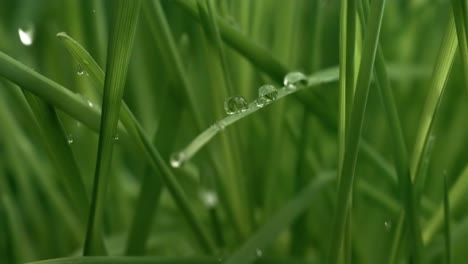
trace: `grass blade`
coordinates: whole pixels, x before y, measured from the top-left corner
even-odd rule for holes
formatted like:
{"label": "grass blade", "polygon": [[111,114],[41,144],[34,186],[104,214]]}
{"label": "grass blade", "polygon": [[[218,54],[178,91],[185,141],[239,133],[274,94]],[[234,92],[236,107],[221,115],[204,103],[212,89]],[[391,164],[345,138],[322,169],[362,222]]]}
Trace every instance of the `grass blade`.
{"label": "grass blade", "polygon": [[[157,150],[153,148],[151,142],[145,134],[145,132],[132,113],[124,101],[120,113],[122,122],[136,144],[147,157],[155,173],[150,177],[156,177],[160,174],[163,179],[163,183],[167,185],[169,191],[181,210],[187,218],[187,220],[193,229],[197,239],[208,253],[213,250],[210,240],[206,233],[203,229],[201,224],[197,219],[193,210],[189,205],[188,200],[175,177],[166,164]],[[72,50],[71,54],[83,65],[84,70],[88,72],[90,76],[96,83],[96,87],[101,88],[104,86],[104,72],[84,48],[78,43],[64,33],[59,33],[57,36],[62,40],[63,44],[67,46],[67,49]],[[142,183],[143,186],[153,186],[154,190],[160,188],[158,179],[149,179],[145,176]],[[140,240],[135,245],[143,243],[140,239],[144,239],[144,237],[137,234],[131,233],[132,240]],[[140,225],[132,230],[141,234],[141,230],[149,228],[148,226]],[[146,223],[151,224],[144,219],[140,220]],[[136,219],[135,224],[141,221]],[[131,248],[135,248],[133,242]]]}
{"label": "grass blade", "polygon": [[311,201],[322,188],[333,179],[334,173],[325,173],[318,176],[313,180],[293,199],[278,211],[237,250],[223,262],[223,264],[252,263],[258,256],[273,240],[279,233],[287,227],[310,205]]}
{"label": "grass blade", "polygon": [[[408,230],[411,235],[409,242],[412,248],[412,253],[416,263],[421,261],[422,250],[423,246],[419,220],[418,203],[414,191],[413,183],[411,181],[411,177],[409,167],[408,157],[406,145],[399,115],[395,102],[393,91],[386,68],[384,56],[380,44],[377,50],[377,55],[375,69],[379,89],[391,132],[395,141],[393,153],[398,177],[401,200],[404,204],[404,209]],[[361,1],[362,6],[360,14],[363,25],[365,25],[365,20],[369,11],[368,0]]]}
{"label": "grass blade", "polygon": [[458,47],[459,53],[461,57],[463,74],[465,83],[465,86],[468,90],[468,37],[467,35],[468,29],[465,28],[468,24],[464,24],[468,19],[466,16],[466,10],[467,2],[464,0],[452,0],[452,9],[454,17],[457,35],[458,43],[459,43]]}
{"label": "grass blade", "polygon": [[348,202],[351,197],[358,151],[367,100],[371,79],[371,74],[374,66],[374,62],[376,54],[385,4],[385,0],[372,2],[368,26],[366,32],[367,32],[363,46],[363,52],[356,86],[356,90],[351,110],[350,121],[350,126],[346,136],[346,145],[338,192],[337,206],[335,211],[330,248],[327,259],[328,263],[338,263],[339,252],[343,241],[347,213],[349,209],[349,204]]}
{"label": "grass blade", "polygon": [[[464,170],[463,170],[455,183],[451,186],[448,194],[449,206],[451,214],[456,214],[461,208],[466,198],[466,194],[468,191],[468,166],[465,166]],[[427,245],[431,242],[437,233],[443,227],[444,215],[444,206],[442,203],[434,212],[432,216],[428,221],[424,229],[423,236],[424,243]]]}
{"label": "grass blade", "polygon": [[124,90],[128,65],[129,61],[138,18],[139,10],[141,3],[139,0],[134,1],[130,0],[119,0],[114,3],[109,41],[107,61],[107,72],[104,84],[103,109],[99,140],[98,151],[89,218],[83,253],[84,255],[103,254],[102,249],[99,249],[97,241],[101,233],[102,216],[107,185],[109,181],[109,175],[112,158],[114,139],[119,118],[120,108]]}
{"label": "grass blade", "polygon": [[[204,146],[215,136],[229,126],[251,114],[269,105],[262,106],[258,106],[256,101],[249,103],[245,111],[232,115],[230,115],[216,122],[196,137],[183,149],[174,155],[175,159],[175,167],[177,167],[189,160]],[[296,90],[291,90],[285,87],[278,89],[277,97],[273,103],[280,99],[303,89],[309,88],[323,84],[336,81],[338,76],[336,68],[331,68],[320,71],[310,76],[307,81],[307,85],[303,87],[298,86]]]}

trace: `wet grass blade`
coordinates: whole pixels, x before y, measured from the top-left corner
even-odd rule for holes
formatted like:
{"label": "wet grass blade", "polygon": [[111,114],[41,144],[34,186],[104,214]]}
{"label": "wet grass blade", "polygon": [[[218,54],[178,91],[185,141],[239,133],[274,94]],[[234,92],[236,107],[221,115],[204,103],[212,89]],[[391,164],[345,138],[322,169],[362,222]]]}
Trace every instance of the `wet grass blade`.
{"label": "wet grass blade", "polygon": [[264,224],[237,250],[222,263],[225,264],[234,264],[241,263],[248,264],[254,262],[259,255],[263,255],[263,251],[272,243],[279,233],[288,227],[301,213],[305,211],[310,204],[312,200],[317,194],[323,188],[334,178],[335,173],[324,173],[318,176],[313,180],[298,194],[290,201],[279,210]]}
{"label": "wet grass blade", "polygon": [[385,0],[373,1],[363,47],[363,51],[357,80],[356,89],[351,112],[348,131],[346,137],[346,145],[339,185],[338,189],[337,202],[332,228],[331,241],[327,259],[328,263],[338,263],[340,253],[345,231],[345,225],[349,208],[349,200],[351,197],[360,139],[371,79],[379,39],[380,31],[384,10]]}
{"label": "wet grass blade", "polygon": [[105,78],[100,131],[97,159],[88,224],[83,251],[83,255],[103,254],[102,250],[97,245],[98,238],[102,232],[102,217],[111,164],[114,139],[119,118],[121,103],[125,86],[126,76],[136,29],[141,1],[123,0],[119,0],[114,3],[112,16],[107,59],[107,73]]}
{"label": "wet grass blade", "polygon": [[[151,177],[159,177],[160,174],[163,179],[163,183],[167,186],[169,191],[194,231],[196,239],[198,239],[205,251],[209,252],[213,250],[212,244],[206,232],[202,227],[201,223],[197,219],[193,210],[189,204],[188,199],[177,180],[164,161],[159,152],[152,146],[151,141],[146,135],[144,130],[138,122],[133,114],[123,101],[121,112],[121,120],[134,142],[147,157],[153,170]],[[85,49],[78,43],[64,33],[59,33],[57,36],[62,40],[63,44],[67,46],[67,49],[72,50],[71,54],[83,65],[84,70],[88,72],[90,76],[96,83],[96,87],[100,88],[100,93],[104,84],[104,73],[98,65]],[[128,250],[133,251],[135,245],[143,243],[140,239],[145,239],[141,231],[149,227],[141,225],[137,228],[133,228],[132,231],[137,232],[130,235],[134,243],[128,243]],[[144,176],[143,186],[153,186],[154,190],[160,188],[158,179],[150,179]],[[135,222],[150,224],[146,219],[140,219]],[[138,214],[143,217],[143,214]]]}

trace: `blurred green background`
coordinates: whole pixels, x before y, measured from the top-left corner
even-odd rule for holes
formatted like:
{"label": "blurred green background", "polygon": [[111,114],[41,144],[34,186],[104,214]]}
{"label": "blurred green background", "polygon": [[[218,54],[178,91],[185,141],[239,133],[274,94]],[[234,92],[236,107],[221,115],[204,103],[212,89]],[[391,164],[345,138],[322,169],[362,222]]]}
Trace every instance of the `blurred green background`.
{"label": "blurred green background", "polygon": [[[339,94],[338,81],[300,92],[274,103],[224,130],[182,167],[173,170],[196,213],[217,246],[216,259],[230,256],[310,181],[326,172],[337,171]],[[228,96],[243,95],[249,102],[257,99],[257,89],[267,82],[281,88],[282,84],[265,66],[254,63],[254,55],[240,52],[229,43],[223,44],[228,73],[223,71],[217,48],[206,27],[192,17],[178,0],[143,0],[126,85],[124,100],[166,161],[211,124],[225,116],[223,102]],[[54,158],[47,149],[47,141],[61,140],[40,133],[42,124],[26,100],[22,89],[1,74],[0,79],[0,263],[17,263],[80,255],[86,230],[65,188],[67,177],[56,170]],[[71,55],[55,35],[63,31],[83,46],[105,71],[109,25],[113,0],[0,0],[0,51],[83,97],[93,107],[99,108],[102,99],[89,75]],[[191,258],[204,255],[179,209],[160,181],[152,180],[145,197],[142,193],[143,178],[155,176],[145,156],[130,138],[117,134],[105,211],[105,239],[109,255],[140,255]],[[320,70],[339,66],[339,0],[241,0],[212,1],[214,10],[230,29],[244,36],[245,47],[258,47],[290,71],[300,71],[309,76]],[[450,1],[387,1],[380,40],[386,59],[408,150],[412,152],[437,53],[451,12]],[[360,153],[358,158],[352,217],[352,263],[383,263],[388,257],[400,207],[400,203],[391,150],[394,143],[378,91],[372,82],[366,112]],[[457,204],[451,207],[453,263],[464,263],[468,236],[467,205],[462,202],[468,190],[467,172],[463,173],[468,158],[468,100],[460,56],[457,52],[436,120],[426,164],[425,181],[421,183],[420,221],[423,232],[442,203],[444,173],[452,190],[458,188]],[[328,247],[337,185],[333,182],[320,189],[296,225],[288,226],[259,254],[268,263],[324,263]],[[96,161],[98,134],[57,108],[57,115],[89,197]],[[425,241],[425,263],[442,263],[444,252],[441,226],[430,241]],[[142,224],[138,243],[132,250],[129,244],[137,213],[147,221]],[[402,246],[399,259],[405,261],[409,252]],[[181,66],[173,59],[174,52],[180,57]],[[359,44],[362,39],[358,25]]]}

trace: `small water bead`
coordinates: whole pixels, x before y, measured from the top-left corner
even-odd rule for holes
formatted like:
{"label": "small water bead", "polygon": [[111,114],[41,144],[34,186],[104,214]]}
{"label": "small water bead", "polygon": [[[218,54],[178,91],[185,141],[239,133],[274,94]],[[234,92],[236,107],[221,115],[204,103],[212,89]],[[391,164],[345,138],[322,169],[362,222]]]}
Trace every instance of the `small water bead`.
{"label": "small water bead", "polygon": [[30,46],[33,44],[34,38],[34,30],[32,29],[24,29],[20,28],[18,29],[18,33],[21,43],[25,46]]}
{"label": "small water bead", "polygon": [[67,142],[69,145],[73,144],[74,140],[72,133],[71,135],[70,133],[67,137]]}
{"label": "small water bead", "polygon": [[384,225],[385,229],[387,232],[391,230],[392,226],[392,222],[389,220],[388,220],[384,222]]}
{"label": "small water bead", "polygon": [[88,106],[92,108],[94,105],[90,100],[87,100],[87,102]]}
{"label": "small water bead", "polygon": [[306,86],[308,82],[307,78],[303,73],[299,72],[291,72],[286,75],[284,79],[284,85],[287,89],[292,90],[296,90],[298,86]]}
{"label": "small water bead", "polygon": [[80,76],[84,74],[84,70],[81,64],[78,64],[77,69],[77,74]]}
{"label": "small water bead", "polygon": [[258,107],[262,107],[272,101],[276,100],[276,99],[278,95],[278,90],[272,85],[268,85],[264,85],[263,86],[259,88],[258,93],[259,96],[257,100],[256,99],[256,104]]}
{"label": "small water bead", "polygon": [[214,208],[217,206],[218,202],[218,197],[215,191],[209,190],[204,190],[200,192],[200,198],[205,206],[210,209]]}
{"label": "small water bead", "polygon": [[260,258],[261,257],[263,256],[263,253],[261,249],[257,248],[256,251],[256,256]]}
{"label": "small water bead", "polygon": [[118,141],[119,139],[119,135],[117,132],[114,137],[114,141]]}
{"label": "small water bead", "polygon": [[183,152],[179,152],[171,155],[170,159],[170,163],[173,168],[177,168],[181,167],[183,163],[185,158],[185,154],[181,153]]}
{"label": "small water bead", "polygon": [[248,106],[247,102],[245,98],[241,96],[232,96],[234,97],[229,97],[229,98],[225,100],[224,105],[225,112],[230,115],[239,113],[243,112],[247,110]]}

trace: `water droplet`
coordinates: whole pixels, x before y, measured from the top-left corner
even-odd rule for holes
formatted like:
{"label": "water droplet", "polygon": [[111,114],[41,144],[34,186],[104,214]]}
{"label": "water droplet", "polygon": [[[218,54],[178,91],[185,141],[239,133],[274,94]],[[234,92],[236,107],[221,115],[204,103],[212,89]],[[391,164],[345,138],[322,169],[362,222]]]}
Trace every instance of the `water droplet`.
{"label": "water droplet", "polygon": [[33,44],[34,36],[34,30],[32,29],[33,28],[25,30],[27,29],[18,28],[18,33],[21,43],[26,46],[30,46]]}
{"label": "water droplet", "polygon": [[72,133],[71,135],[70,133],[67,137],[67,142],[69,145],[73,144],[74,140]]}
{"label": "water droplet", "polygon": [[119,141],[119,135],[117,132],[114,137],[114,141]]}
{"label": "water droplet", "polygon": [[384,222],[384,225],[385,229],[387,232],[391,230],[392,226],[392,222],[389,220],[388,220]]}
{"label": "water droplet", "polygon": [[299,72],[291,72],[286,75],[284,79],[284,85],[287,89],[292,90],[296,90],[299,85],[302,86],[306,86],[308,82],[307,78],[303,73]]}
{"label": "water droplet", "polygon": [[82,75],[84,74],[84,70],[81,64],[78,64],[77,69],[77,74],[81,76]]}
{"label": "water droplet", "polygon": [[258,256],[259,258],[263,256],[263,253],[261,249],[257,248],[256,251],[257,258]]}
{"label": "water droplet", "polygon": [[185,154],[181,153],[183,152],[179,152],[171,155],[170,159],[170,163],[173,168],[178,168],[182,166],[185,159]]}
{"label": "water droplet", "polygon": [[224,103],[224,108],[227,114],[231,115],[234,114],[246,111],[248,107],[248,106],[247,102],[245,98],[241,96],[235,96],[227,98]]}
{"label": "water droplet", "polygon": [[204,205],[208,208],[213,208],[217,206],[218,202],[218,197],[215,191],[209,190],[204,190],[200,192],[200,197]]}
{"label": "water droplet", "polygon": [[87,102],[88,106],[92,108],[94,105],[90,100],[87,100]]}
{"label": "water droplet", "polygon": [[264,85],[259,88],[258,93],[258,98],[256,101],[256,103],[258,107],[262,107],[272,101],[276,100],[278,93],[277,89],[272,85],[267,84],[269,85]]}

